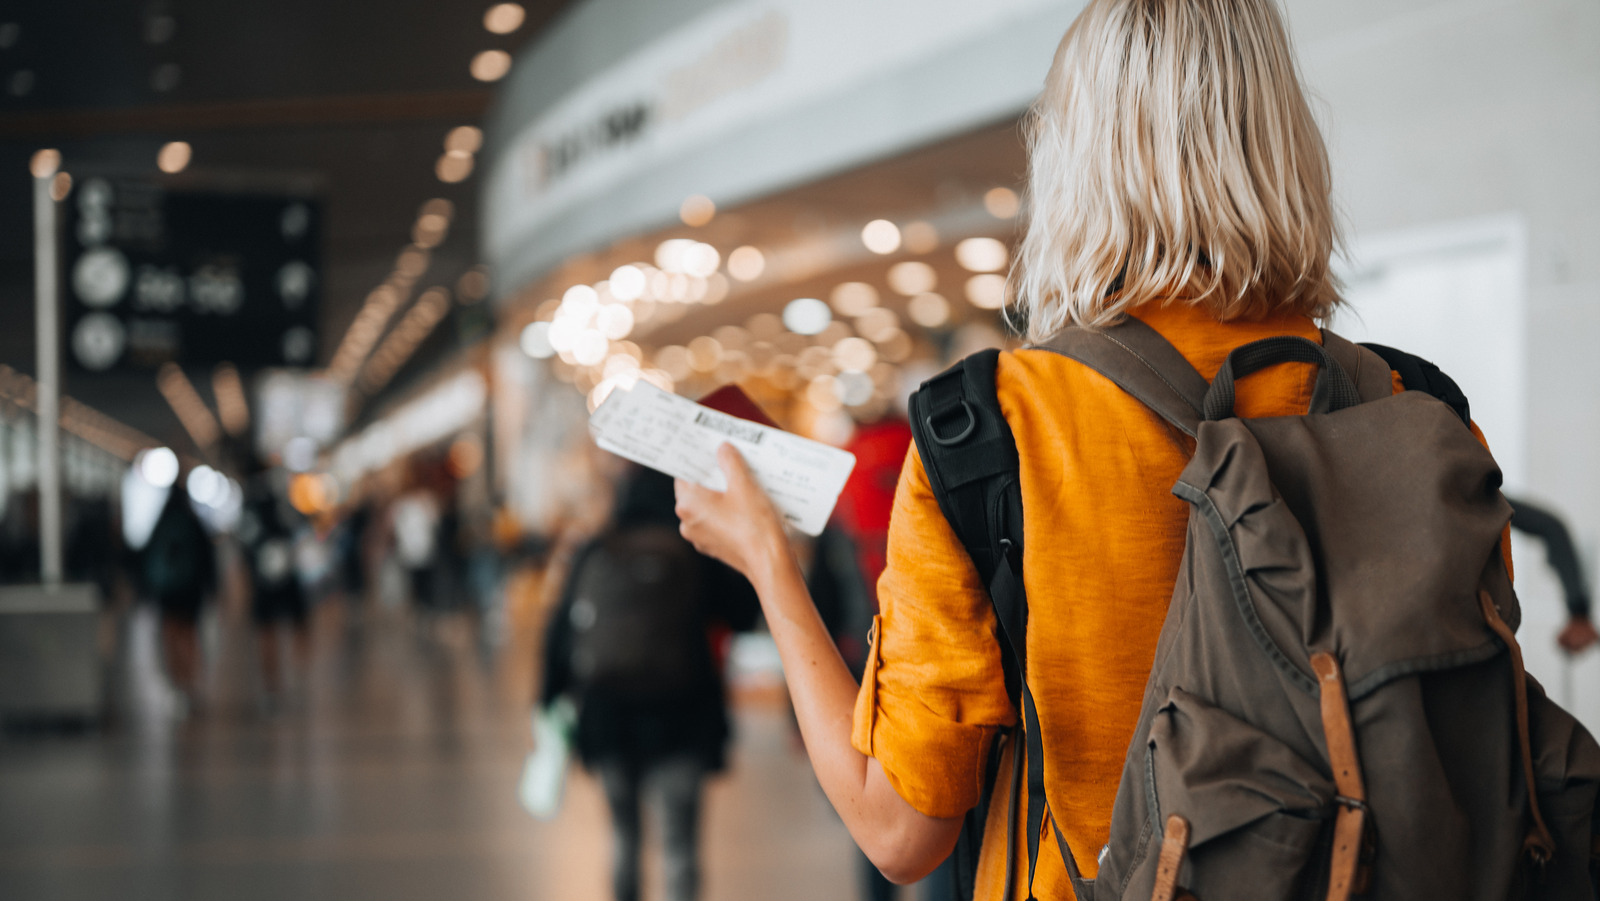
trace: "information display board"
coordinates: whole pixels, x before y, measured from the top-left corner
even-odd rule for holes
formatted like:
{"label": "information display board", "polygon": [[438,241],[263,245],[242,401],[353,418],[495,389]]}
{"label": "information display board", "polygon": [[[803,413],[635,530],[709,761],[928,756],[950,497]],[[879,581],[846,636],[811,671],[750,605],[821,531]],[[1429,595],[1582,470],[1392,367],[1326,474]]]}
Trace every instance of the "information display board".
{"label": "information display board", "polygon": [[312,365],[317,351],[316,327],[321,285],[320,205],[314,200],[278,196],[177,192],[135,179],[86,178],[65,202],[64,273],[66,357],[79,372],[149,371],[170,360],[186,366],[230,361],[242,368]]}

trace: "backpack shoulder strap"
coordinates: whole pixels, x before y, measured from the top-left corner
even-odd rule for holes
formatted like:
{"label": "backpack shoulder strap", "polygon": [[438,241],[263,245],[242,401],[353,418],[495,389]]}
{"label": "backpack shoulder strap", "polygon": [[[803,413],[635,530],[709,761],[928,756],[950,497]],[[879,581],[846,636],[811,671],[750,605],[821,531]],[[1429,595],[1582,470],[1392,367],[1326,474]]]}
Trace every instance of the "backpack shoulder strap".
{"label": "backpack shoulder strap", "polygon": [[[1024,653],[1023,642],[1027,606],[1018,577],[1015,586],[996,586],[1003,559],[1012,554],[1020,571],[1022,519],[1018,455],[1014,436],[1000,408],[995,381],[999,350],[990,349],[971,355],[923,384],[910,398],[909,411],[915,446],[942,512],[973,562],[982,583],[989,590],[1003,633],[1002,652]],[[1010,653],[1002,653],[1007,669],[1008,691],[1016,701],[1016,674],[1021,668]]]}
{"label": "backpack shoulder strap", "polygon": [[1399,374],[1406,390],[1423,392],[1444,402],[1469,426],[1471,421],[1469,400],[1456,383],[1431,362],[1418,356],[1376,343],[1363,343],[1359,346],[1372,352],[1382,359],[1389,369]]}
{"label": "backpack shoulder strap", "polygon": [[[941,511],[966,550],[990,596],[999,627],[1001,659],[1007,693],[1017,710],[1024,710],[1022,679],[1027,608],[1021,577],[1022,506],[1016,441],[999,405],[995,381],[999,351],[992,349],[973,354],[926,382],[910,397],[909,410],[914,443]],[[983,792],[978,807],[968,813],[952,859],[952,876],[956,897],[972,898],[976,884],[976,867],[997,773],[998,742],[986,769]],[[1020,759],[1013,767],[1012,804],[1020,774]],[[1010,895],[1010,836],[1008,831],[1008,899]]]}
{"label": "backpack shoulder strap", "polygon": [[1110,380],[1176,428],[1193,438],[1203,416],[1204,402],[1210,384],[1173,346],[1152,327],[1131,316],[1116,325],[1103,329],[1067,328],[1047,342],[1035,346],[1079,361]]}

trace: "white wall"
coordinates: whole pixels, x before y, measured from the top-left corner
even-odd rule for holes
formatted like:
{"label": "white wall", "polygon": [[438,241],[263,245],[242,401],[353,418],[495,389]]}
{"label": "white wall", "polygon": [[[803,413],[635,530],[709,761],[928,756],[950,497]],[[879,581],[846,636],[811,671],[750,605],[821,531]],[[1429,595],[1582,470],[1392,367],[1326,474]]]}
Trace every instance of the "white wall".
{"label": "white wall", "polygon": [[[1520,290],[1509,290],[1506,302],[1520,321],[1494,330],[1486,356],[1493,365],[1516,359],[1522,410],[1487,425],[1492,446],[1506,446],[1512,484],[1567,514],[1583,554],[1593,563],[1600,541],[1600,343],[1600,4],[1592,0],[1284,0],[1304,68],[1332,148],[1336,189],[1354,249],[1389,246],[1405,235],[1448,232],[1489,218],[1519,223],[1525,237]],[[1571,671],[1552,647],[1553,630],[1561,619],[1559,593],[1537,546],[1518,542],[1519,588],[1525,611],[1524,643],[1532,670],[1590,726],[1600,732],[1600,656],[1593,651]],[[1436,319],[1414,312],[1381,316],[1386,324],[1410,320],[1417,348],[1454,344],[1456,337],[1431,330]],[[1452,374],[1465,384],[1479,377],[1468,360]],[[1461,341],[1484,346],[1483,328],[1468,337],[1463,317]],[[1522,432],[1496,435],[1495,427]]]}

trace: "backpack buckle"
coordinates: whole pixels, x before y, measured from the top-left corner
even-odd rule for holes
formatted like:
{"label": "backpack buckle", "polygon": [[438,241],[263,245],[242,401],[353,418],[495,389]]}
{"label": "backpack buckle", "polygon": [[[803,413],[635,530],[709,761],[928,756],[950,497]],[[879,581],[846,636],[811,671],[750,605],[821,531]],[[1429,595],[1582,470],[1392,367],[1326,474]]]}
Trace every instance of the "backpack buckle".
{"label": "backpack buckle", "polygon": [[955,435],[948,437],[940,435],[934,424],[934,417],[937,413],[931,413],[925,417],[924,421],[928,434],[934,442],[942,446],[951,446],[960,443],[970,437],[977,427],[977,415],[965,398],[958,398],[958,402],[967,419],[965,426]]}

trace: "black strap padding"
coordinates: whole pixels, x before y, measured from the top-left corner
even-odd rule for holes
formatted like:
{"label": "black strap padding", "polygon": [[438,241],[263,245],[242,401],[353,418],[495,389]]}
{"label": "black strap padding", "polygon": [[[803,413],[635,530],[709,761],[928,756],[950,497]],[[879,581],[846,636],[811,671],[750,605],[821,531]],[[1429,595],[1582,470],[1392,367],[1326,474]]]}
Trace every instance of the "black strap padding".
{"label": "black strap padding", "polygon": [[1206,419],[1212,422],[1234,416],[1235,381],[1269,366],[1290,362],[1315,363],[1320,368],[1313,392],[1309,413],[1324,413],[1342,409],[1359,404],[1361,399],[1353,381],[1322,344],[1295,336],[1276,336],[1258,340],[1241,346],[1230,352],[1213,380],[1205,398],[1203,411]]}
{"label": "black strap padding", "polygon": [[1421,357],[1381,344],[1363,342],[1361,346],[1377,354],[1395,373],[1399,374],[1406,390],[1423,392],[1447,404],[1470,427],[1471,419],[1469,401],[1456,382],[1431,362]]}

